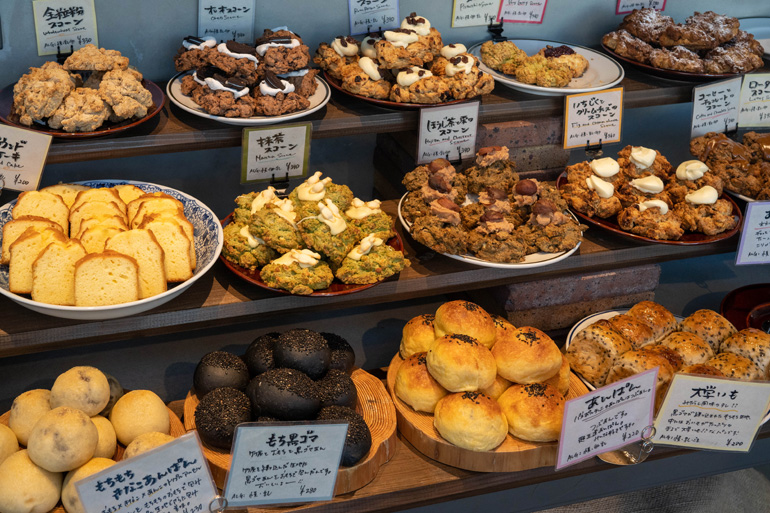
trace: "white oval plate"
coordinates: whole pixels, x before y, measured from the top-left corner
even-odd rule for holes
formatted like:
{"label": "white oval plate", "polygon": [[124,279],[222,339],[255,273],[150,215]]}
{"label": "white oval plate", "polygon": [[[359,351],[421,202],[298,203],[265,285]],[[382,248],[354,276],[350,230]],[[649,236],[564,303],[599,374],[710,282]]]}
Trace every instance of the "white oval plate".
{"label": "white oval plate", "polygon": [[[138,314],[159,306],[178,296],[208,271],[217,260],[223,245],[223,231],[220,221],[208,207],[193,197],[171,188],[150,183],[122,180],[89,180],[75,183],[93,187],[110,187],[120,184],[132,184],[149,193],[161,191],[183,202],[185,215],[194,226],[194,239],[197,265],[193,277],[184,282],[173,285],[165,292],[155,296],[128,303],[107,306],[91,307],[60,306],[41,303],[8,291],[8,265],[0,265],[0,293],[24,307],[43,314],[56,317],[81,320],[106,320]],[[0,207],[0,234],[5,223],[12,219],[11,211],[17,200],[12,201]]]}
{"label": "white oval plate", "polygon": [[[550,265],[565,259],[577,251],[582,242],[579,242],[576,246],[568,251],[553,253],[540,252],[532,254],[526,256],[522,262],[509,263],[488,261],[469,255],[457,255],[442,253],[441,254],[450,258],[475,265],[486,267],[508,269],[526,269]],[[404,229],[409,233],[411,225],[405,220],[401,213],[402,204],[408,192],[399,200],[398,209],[398,217]],[[577,220],[571,212],[570,213],[573,219]]]}
{"label": "white oval plate", "polygon": [[740,23],[740,29],[752,34],[757,41],[764,47],[764,58],[770,58],[770,18],[764,17],[759,17],[755,18],[747,18],[739,19]]}
{"label": "white oval plate", "polygon": [[189,97],[183,94],[181,90],[182,77],[192,72],[186,71],[175,75],[168,83],[166,89],[170,101],[182,109],[197,116],[227,124],[241,126],[267,125],[292,120],[306,116],[324,107],[330,99],[331,91],[327,83],[320,78],[316,77],[317,88],[314,94],[309,97],[310,105],[308,109],[276,116],[257,116],[246,118],[234,118],[212,115],[206,112]]}
{"label": "white oval plate", "polygon": [[490,75],[498,82],[509,87],[532,94],[554,96],[573,94],[596,91],[609,88],[621,82],[624,77],[624,71],[621,65],[613,59],[599,52],[586,47],[559,42],[531,39],[509,39],[517,46],[531,56],[547,45],[556,46],[566,45],[589,61],[588,67],[582,76],[574,79],[563,88],[543,87],[532,84],[525,84],[506,74],[493,70],[481,62],[480,48],[482,43],[475,45],[469,49],[469,53],[480,59],[479,68]]}

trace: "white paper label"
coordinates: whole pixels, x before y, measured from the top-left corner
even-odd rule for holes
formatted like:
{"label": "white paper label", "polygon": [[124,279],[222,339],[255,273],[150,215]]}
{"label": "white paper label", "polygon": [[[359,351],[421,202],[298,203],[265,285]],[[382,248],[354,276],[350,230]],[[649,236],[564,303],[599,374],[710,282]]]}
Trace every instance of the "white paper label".
{"label": "white paper label", "polygon": [[34,190],[38,187],[43,170],[52,137],[50,135],[38,133],[33,131],[5,125],[0,125],[0,188],[4,187],[11,190],[24,191]]}
{"label": "white paper label", "polygon": [[262,424],[240,424],[236,429],[231,467],[226,481],[224,495],[229,506],[242,506],[332,500],[339,465],[347,433],[347,424],[331,423],[304,424],[300,423]]}
{"label": "white paper label", "polygon": [[665,8],[666,0],[618,0],[616,7],[616,14],[627,14],[631,12],[635,9],[652,8],[659,11],[663,11]]}
{"label": "white paper label", "polygon": [[34,18],[37,40],[38,55],[55,55],[60,47],[61,53],[69,53],[71,49],[76,50],[88,44],[98,45],[96,18],[93,0],[35,0],[33,4]]}
{"label": "white paper label", "polygon": [[656,368],[606,386],[566,402],[561,433],[558,448],[557,469],[574,464],[599,454],[617,449],[642,439],[643,429],[652,424],[657,368]]}
{"label": "white paper label", "polygon": [[492,22],[496,22],[500,0],[454,0],[453,5],[452,22],[451,27],[461,27],[487,25]]}
{"label": "white paper label", "polygon": [[242,43],[253,44],[254,38],[255,0],[198,0],[198,37],[210,36],[216,38],[217,42],[230,40],[234,40]]}
{"label": "white paper label", "polygon": [[761,264],[770,264],[770,201],[763,201],[761,202],[751,202],[747,203],[744,217],[744,224],[741,233],[741,237],[739,246],[736,256],[736,265]]}
{"label": "white paper label", "polygon": [[744,77],[740,100],[739,126],[744,127],[751,127],[770,126],[770,74],[765,73],[763,74],[749,74]]}
{"label": "white paper label", "polygon": [[312,126],[310,122],[297,125],[285,125],[277,127],[257,128],[248,128],[243,131],[242,174],[241,183],[270,180],[273,178],[277,180],[305,176],[310,152]]}
{"label": "white paper label", "polygon": [[741,77],[712,83],[702,86],[693,88],[693,105],[691,129],[691,139],[704,135],[709,132],[724,132],[733,130],[737,128],[740,99]]}
{"label": "white paper label", "polygon": [[441,107],[426,108],[420,109],[420,125],[417,163],[420,164],[429,162],[437,158],[445,158],[452,160],[475,154],[475,145],[477,130],[479,101],[474,101],[468,103],[458,104]]}
{"label": "white paper label", "polygon": [[623,87],[596,92],[576,94],[566,96],[564,128],[564,148],[567,149],[587,146],[587,144],[620,142],[623,105]]}
{"label": "white paper label", "polygon": [[663,405],[659,412],[655,423],[656,433],[654,437],[655,443],[713,450],[748,452],[770,404],[770,383],[749,382],[682,374],[675,374]]}
{"label": "white paper label", "polygon": [[375,32],[400,27],[399,5],[398,0],[348,0],[350,31],[350,35],[364,34],[370,31]]}
{"label": "white paper label", "polygon": [[498,13],[497,22],[516,23],[525,23],[542,24],[546,7],[547,0],[502,0]]}
{"label": "white paper label", "polygon": [[142,513],[159,511],[168,512],[208,512],[210,503],[218,494],[201,448],[197,433],[193,431],[146,453],[120,462],[100,472],[76,482],[75,486],[86,513]]}

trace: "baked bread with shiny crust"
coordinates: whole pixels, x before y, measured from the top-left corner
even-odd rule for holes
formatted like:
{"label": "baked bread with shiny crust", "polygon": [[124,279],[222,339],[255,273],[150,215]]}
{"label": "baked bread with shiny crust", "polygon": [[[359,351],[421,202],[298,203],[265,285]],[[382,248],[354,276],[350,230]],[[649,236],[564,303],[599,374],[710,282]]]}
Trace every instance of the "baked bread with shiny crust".
{"label": "baked bread with shiny crust", "polygon": [[493,399],[497,400],[503,392],[509,388],[513,383],[507,380],[498,374],[495,379],[492,385],[479,390],[483,394],[487,395]]}
{"label": "baked bread with shiny crust", "polygon": [[562,354],[553,340],[543,332],[533,327],[522,327],[515,330],[505,337],[498,340],[493,347],[492,351],[499,375],[506,379],[516,383],[525,384],[538,383],[546,380],[557,374],[562,364]]}
{"label": "baked bread with shiny crust", "polygon": [[508,424],[498,402],[481,393],[476,392],[451,393],[439,401],[434,412],[434,426],[441,436],[451,443],[459,447],[475,451],[486,451],[493,450],[503,442],[508,432]]}
{"label": "baked bread with shiny crust", "polygon": [[646,324],[635,317],[625,314],[621,314],[607,319],[613,329],[630,341],[635,350],[654,343],[655,341],[653,330]]}
{"label": "baked bread with shiny crust", "polygon": [[527,441],[542,442],[554,441],[559,439],[564,411],[565,400],[563,395],[553,386],[544,384],[532,384],[528,385],[513,385],[500,396],[498,402],[508,422],[508,430],[513,436]]}
{"label": "baked bread with shiny crust", "polygon": [[405,359],[416,353],[425,352],[429,349],[435,339],[434,328],[434,322],[435,316],[432,314],[423,314],[409,320],[405,325],[402,331],[402,337],[400,347],[400,356]]}
{"label": "baked bread with shiny crust", "polygon": [[435,314],[434,327],[435,337],[438,338],[448,334],[460,334],[469,335],[488,348],[492,347],[495,343],[496,329],[493,319],[485,310],[475,303],[460,300],[443,303],[437,310]]}
{"label": "baked bread with shiny crust", "polygon": [[626,314],[636,318],[649,326],[653,331],[656,341],[662,340],[665,336],[674,331],[678,328],[678,322],[671,312],[661,305],[652,301],[642,301],[633,306]]}
{"label": "baked bread with shiny crust", "polygon": [[629,351],[620,356],[615,362],[607,377],[605,384],[610,384],[654,368],[658,367],[655,400],[656,407],[660,407],[669,387],[674,374],[674,370],[664,356],[652,352],[645,349]]}
{"label": "baked bread with shiny crust", "polygon": [[491,386],[497,373],[495,359],[489,349],[479,343],[471,336],[459,334],[449,334],[436,339],[428,351],[426,360],[428,369],[431,374],[443,387],[452,392],[476,391]]}
{"label": "baked bread with shiny crust", "polygon": [[684,367],[679,371],[680,373],[700,375],[705,376],[724,377],[725,375],[718,369],[710,365],[704,364],[697,364],[693,365],[689,365]]}
{"label": "baked bread with shiny crust", "polygon": [[605,320],[600,320],[579,332],[572,340],[565,354],[572,369],[580,374],[593,385],[598,387],[603,386],[610,370],[616,358],[622,354],[633,349],[632,343],[614,330],[609,322]]}
{"label": "baked bread with shiny crust", "polygon": [[544,384],[552,385],[566,397],[569,391],[570,377],[571,372],[569,362],[566,356],[562,356],[562,364],[558,371],[554,376],[543,382]]}
{"label": "baked bread with shiny crust", "polygon": [[428,372],[425,352],[420,352],[412,355],[401,364],[396,375],[394,389],[397,396],[415,410],[429,413],[433,413],[439,400],[449,393]]}
{"label": "baked bread with shiny crust", "polygon": [[708,343],[715,354],[719,352],[722,342],[738,331],[729,320],[712,310],[706,309],[700,309],[687,317],[680,323],[680,330],[684,332],[689,332],[695,334]]}
{"label": "baked bread with shiny crust", "polygon": [[744,381],[753,381],[765,378],[759,368],[752,360],[744,356],[729,352],[724,352],[718,354],[706,362],[706,365],[714,367],[721,371],[725,377],[738,379]]}
{"label": "baked bread with shiny crust", "polygon": [[714,352],[709,344],[699,336],[693,333],[682,331],[677,331],[670,334],[660,342],[660,345],[673,350],[680,355],[683,361],[683,366],[691,366],[699,364],[703,364],[714,356]]}
{"label": "baked bread with shiny crust", "polygon": [[770,334],[754,328],[747,328],[734,334],[722,342],[719,351],[733,353],[748,358],[757,365],[762,375],[764,376],[770,364]]}

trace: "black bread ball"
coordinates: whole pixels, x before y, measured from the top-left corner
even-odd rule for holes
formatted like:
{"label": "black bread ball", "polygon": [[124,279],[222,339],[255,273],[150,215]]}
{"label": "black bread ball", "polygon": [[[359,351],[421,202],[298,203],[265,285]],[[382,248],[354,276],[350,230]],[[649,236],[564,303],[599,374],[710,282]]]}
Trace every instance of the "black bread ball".
{"label": "black bread ball", "polygon": [[282,420],[306,420],[313,419],[320,409],[320,401],[317,384],[305,374],[295,369],[283,368],[269,370],[253,379],[248,387],[249,395],[255,417],[272,417]]}
{"label": "black bread ball", "polygon": [[346,466],[350,466],[354,465],[364,458],[371,448],[372,442],[370,431],[362,416],[352,409],[344,406],[330,406],[322,409],[317,416],[317,420],[328,420],[346,422],[349,424],[345,443],[341,460],[341,465]]}
{"label": "black bread ball", "polygon": [[222,387],[229,387],[243,391],[250,380],[247,366],[239,356],[223,351],[214,351],[203,356],[195,369],[193,379],[193,385],[198,398],[201,399],[212,390]]}
{"label": "black bread ball", "polygon": [[251,420],[251,406],[248,398],[242,391],[227,387],[221,387],[213,390],[202,398],[195,411],[195,418],[196,428],[203,442],[211,446],[227,450],[231,448],[234,432],[237,425]]}
{"label": "black bread ball", "polygon": [[322,408],[329,406],[346,406],[351,408],[355,408],[357,397],[357,391],[353,380],[343,371],[336,369],[330,369],[324,377],[316,382],[318,385]]}
{"label": "black bread ball", "polygon": [[322,332],[321,336],[326,340],[331,352],[330,369],[337,369],[350,374],[355,364],[355,354],[352,348],[344,338],[336,334],[332,333]]}
{"label": "black bread ball", "polygon": [[273,353],[275,343],[280,334],[276,332],[271,332],[258,337],[250,344],[245,353],[244,358],[250,374],[252,378],[270,369],[275,368]]}
{"label": "black bread ball", "polygon": [[319,333],[304,329],[292,329],[280,335],[274,347],[275,366],[296,369],[306,374],[313,380],[321,378],[328,370],[331,356],[331,352],[325,340]]}

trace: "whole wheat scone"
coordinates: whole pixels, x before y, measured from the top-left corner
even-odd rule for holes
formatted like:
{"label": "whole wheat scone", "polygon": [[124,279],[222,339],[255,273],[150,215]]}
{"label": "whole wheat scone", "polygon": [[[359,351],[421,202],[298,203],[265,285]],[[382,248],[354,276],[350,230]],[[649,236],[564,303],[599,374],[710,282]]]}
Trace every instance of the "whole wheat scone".
{"label": "whole wheat scone", "polygon": [[110,117],[111,111],[109,105],[105,103],[98,91],[87,88],[78,88],[67,96],[64,101],[48,120],[49,126],[56,129],[60,128],[68,132],[85,132],[92,131],[101,126]]}
{"label": "whole wheat scone", "polygon": [[106,103],[110,105],[114,114],[109,120],[118,121],[135,117],[145,117],[148,110],[153,104],[151,93],[141,83],[141,76],[131,70],[116,69],[105,73],[99,85],[99,92]]}
{"label": "whole wheat scone", "polygon": [[104,71],[116,69],[126,69],[129,63],[129,59],[116,50],[112,50],[103,48],[99,48],[92,44],[88,44],[77,50],[65,60],[63,65],[64,69],[77,71],[82,70],[91,70]]}
{"label": "whole wheat scone", "polygon": [[31,126],[34,120],[42,120],[52,115],[61,104],[66,96],[77,87],[81,76],[68,73],[62,66],[52,60],[39,68],[32,67],[14,86],[14,93],[13,112],[18,115],[21,124]]}

